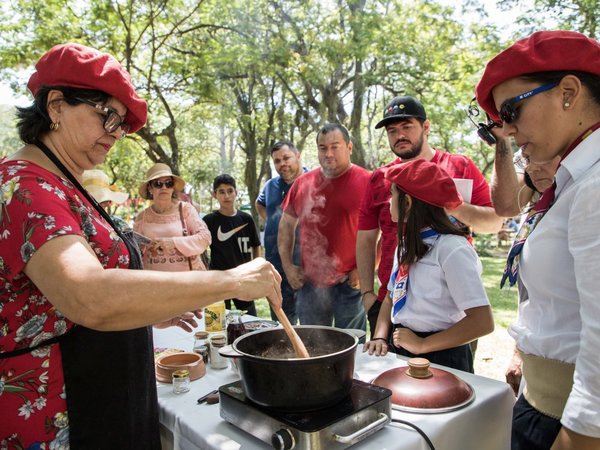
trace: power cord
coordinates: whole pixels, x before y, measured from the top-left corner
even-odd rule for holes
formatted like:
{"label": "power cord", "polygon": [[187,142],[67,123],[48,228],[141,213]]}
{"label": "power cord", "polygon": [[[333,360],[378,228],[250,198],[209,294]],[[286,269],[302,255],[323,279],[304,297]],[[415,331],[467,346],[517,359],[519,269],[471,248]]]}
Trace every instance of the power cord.
{"label": "power cord", "polygon": [[416,430],[423,438],[424,439],[431,450],[435,450],[435,448],[433,444],[429,438],[425,433],[424,431],[414,424],[403,420],[391,418],[391,422],[396,423],[403,424],[408,426]]}

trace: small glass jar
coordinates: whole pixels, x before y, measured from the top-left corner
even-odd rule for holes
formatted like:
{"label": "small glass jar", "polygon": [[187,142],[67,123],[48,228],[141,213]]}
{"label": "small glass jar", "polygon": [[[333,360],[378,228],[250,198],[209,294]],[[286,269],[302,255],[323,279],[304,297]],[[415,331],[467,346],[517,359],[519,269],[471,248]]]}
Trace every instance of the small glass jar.
{"label": "small glass jar", "polygon": [[228,362],[226,357],[220,355],[219,350],[226,345],[226,337],[223,335],[216,335],[211,338],[210,345],[210,364],[211,368],[216,369],[224,369],[228,367]]}
{"label": "small glass jar", "polygon": [[200,331],[195,333],[195,337],[193,349],[193,352],[198,354],[202,356],[205,365],[208,365],[209,361],[209,350],[210,346],[208,340],[208,333],[205,331]]}
{"label": "small glass jar", "polygon": [[173,372],[172,374],[173,392],[176,394],[181,394],[190,391],[190,374],[189,370],[185,369],[181,369]]}
{"label": "small glass jar", "polygon": [[242,320],[242,312],[238,310],[231,310],[227,315],[227,343],[230,345],[240,336],[246,333],[246,330]]}

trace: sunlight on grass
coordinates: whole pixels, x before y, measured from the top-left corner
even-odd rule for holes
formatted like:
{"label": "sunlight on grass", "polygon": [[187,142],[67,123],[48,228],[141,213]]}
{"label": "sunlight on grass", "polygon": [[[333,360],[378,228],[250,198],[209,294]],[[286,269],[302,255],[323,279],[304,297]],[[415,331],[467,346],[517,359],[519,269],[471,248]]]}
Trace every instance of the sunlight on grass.
{"label": "sunlight on grass", "polygon": [[518,300],[518,296],[516,287],[500,289],[500,281],[505,265],[505,257],[498,257],[486,256],[481,258],[483,266],[483,276],[484,286],[488,295],[492,308],[496,325],[506,328],[509,325],[516,319]]}

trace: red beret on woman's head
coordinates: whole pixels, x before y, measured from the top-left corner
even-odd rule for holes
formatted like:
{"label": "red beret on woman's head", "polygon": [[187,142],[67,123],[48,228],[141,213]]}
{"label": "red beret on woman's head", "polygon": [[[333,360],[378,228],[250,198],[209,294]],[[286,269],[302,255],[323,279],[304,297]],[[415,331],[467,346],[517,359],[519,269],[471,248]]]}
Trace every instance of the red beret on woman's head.
{"label": "red beret on woman's head", "polygon": [[575,71],[591,73],[600,76],[600,43],[578,32],[566,31],[539,31],[524,39],[518,41],[488,62],[483,75],[476,88],[476,97],[478,102],[494,121],[500,121],[499,116],[493,100],[492,90],[501,83],[513,78],[528,74],[557,71]]}
{"label": "red beret on woman's head", "polygon": [[451,210],[455,209],[463,203],[462,197],[457,190],[454,182],[447,172],[434,163],[421,159],[410,161],[393,165],[385,170],[385,178],[392,183],[397,185],[401,190],[415,198],[431,205]]}
{"label": "red beret on woman's head", "polygon": [[147,103],[137,95],[129,74],[114,57],[109,54],[100,52],[96,49],[73,43],[68,43],[55,46],[42,56],[35,66],[36,70],[31,76],[27,86],[35,97],[41,86],[63,86],[101,91],[123,103],[127,109],[125,120],[130,126],[130,133],[138,130],[145,124],[147,116]]}

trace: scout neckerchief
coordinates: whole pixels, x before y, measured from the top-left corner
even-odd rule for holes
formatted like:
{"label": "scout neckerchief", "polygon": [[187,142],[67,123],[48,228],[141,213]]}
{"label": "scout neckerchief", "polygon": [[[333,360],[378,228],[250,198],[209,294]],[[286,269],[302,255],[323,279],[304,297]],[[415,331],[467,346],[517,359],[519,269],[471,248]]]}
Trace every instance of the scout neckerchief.
{"label": "scout neckerchief", "polygon": [[[503,287],[508,278],[509,286],[513,286],[517,280],[518,268],[520,257],[525,241],[554,202],[556,186],[556,181],[542,194],[540,199],[533,205],[517,234],[509,252],[507,259],[507,263],[501,280],[500,287]],[[561,162],[585,139],[600,127],[600,122],[598,122],[583,133],[571,144],[565,153],[561,156]]]}
{"label": "scout neckerchief", "polygon": [[[405,306],[407,295],[409,268],[410,266],[399,263],[397,272],[392,274],[391,277],[394,281],[394,287],[392,293],[393,308],[392,311],[392,318]],[[421,230],[420,235],[423,240],[427,238],[439,235],[438,232],[430,227],[428,227]]]}

